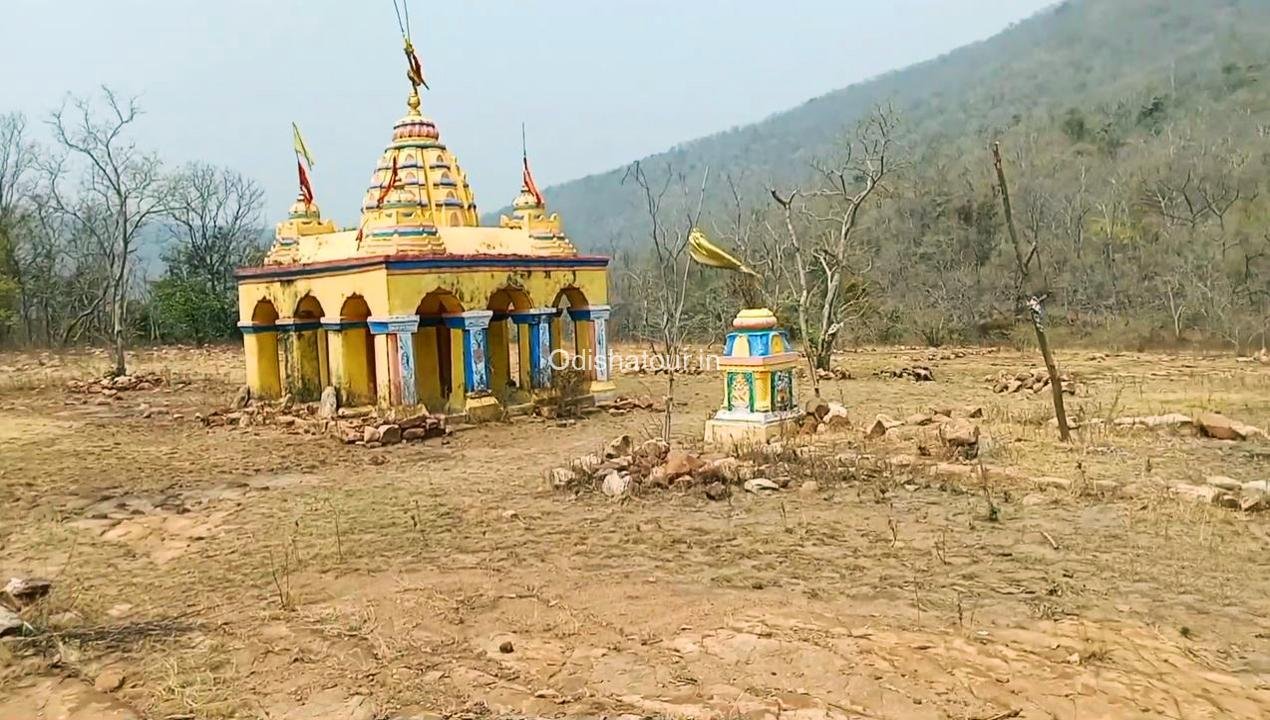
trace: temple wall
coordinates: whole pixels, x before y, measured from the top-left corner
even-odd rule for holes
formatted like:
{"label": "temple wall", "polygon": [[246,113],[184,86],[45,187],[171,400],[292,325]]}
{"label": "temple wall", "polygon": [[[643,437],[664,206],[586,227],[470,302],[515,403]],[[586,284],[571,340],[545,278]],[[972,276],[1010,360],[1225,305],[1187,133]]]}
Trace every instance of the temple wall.
{"label": "temple wall", "polygon": [[488,270],[425,272],[395,271],[388,276],[390,303],[388,315],[413,315],[424,295],[437,290],[446,290],[455,296],[466,310],[485,309],[492,295],[500,289],[508,287],[519,287],[526,292],[533,307],[550,307],[560,292],[566,288],[576,288],[584,294],[591,305],[607,305],[607,270],[603,268],[575,270]]}
{"label": "temple wall", "polygon": [[248,279],[240,281],[238,288],[240,312],[240,321],[251,322],[253,310],[260,299],[271,301],[280,318],[292,317],[299,302],[306,295],[311,295],[320,303],[324,316],[337,317],[345,300],[352,295],[360,295],[370,307],[372,315],[387,314],[388,302],[388,290],[385,271],[381,266],[360,271],[352,272],[343,271],[326,275],[313,275],[296,278],[253,280]]}

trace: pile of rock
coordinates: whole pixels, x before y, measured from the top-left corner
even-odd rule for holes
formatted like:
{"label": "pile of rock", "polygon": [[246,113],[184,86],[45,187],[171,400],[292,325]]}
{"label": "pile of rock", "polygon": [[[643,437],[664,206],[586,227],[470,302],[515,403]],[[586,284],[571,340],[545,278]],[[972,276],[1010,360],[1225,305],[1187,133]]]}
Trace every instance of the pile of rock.
{"label": "pile of rock", "polygon": [[1243,482],[1224,476],[1210,476],[1201,484],[1178,483],[1171,488],[1171,493],[1180,498],[1207,504],[1214,504],[1247,512],[1258,512],[1270,508],[1270,481],[1265,480],[1248,482]]}
{"label": "pile of rock", "polygon": [[[1045,367],[1011,373],[1005,370],[994,378],[988,378],[988,382],[992,384],[993,392],[999,394],[1010,394],[1022,392],[1040,393],[1051,385],[1050,377]],[[1060,373],[1060,379],[1064,394],[1077,395],[1078,384],[1066,373]]]}
{"label": "pile of rock", "polygon": [[936,442],[946,456],[970,459],[977,457],[980,449],[980,425],[974,421],[985,416],[982,406],[969,406],[964,408],[940,407],[927,412],[914,413],[902,421],[880,413],[865,431],[865,437],[874,439],[881,438],[897,428],[931,428],[927,430],[918,430],[915,438],[918,454],[925,456],[935,455]]}
{"label": "pile of rock", "polygon": [[930,367],[923,365],[914,365],[893,369],[882,369],[875,372],[876,376],[888,379],[910,379],[916,382],[929,382],[934,381],[934,374]]}
{"label": "pile of rock", "polygon": [[733,487],[739,486],[750,492],[761,493],[779,490],[788,485],[789,479],[777,480],[758,476],[761,469],[752,461],[724,455],[701,456],[681,449],[673,449],[662,439],[652,439],[636,444],[629,435],[622,435],[609,442],[602,454],[591,454],[577,458],[568,465],[554,468],[548,474],[548,479],[554,489],[576,492],[597,490],[614,500],[654,490],[700,487],[708,499],[721,501],[731,494]]}
{"label": "pile of rock", "polygon": [[420,412],[404,414],[398,408],[340,407],[334,387],[326,387],[319,403],[296,403],[289,393],[276,402],[252,398],[246,388],[239,389],[229,408],[194,415],[205,427],[236,427],[269,426],[300,434],[334,436],[346,444],[354,444],[373,448],[405,442],[417,442],[447,435],[446,418],[442,415]]}
{"label": "pile of rock", "polygon": [[853,379],[852,373],[847,369],[839,366],[835,366],[828,369],[817,369],[816,373],[818,380],[849,380]]}
{"label": "pile of rock", "polygon": [[664,413],[667,407],[667,397],[655,398],[649,395],[644,395],[633,397],[620,395],[607,405],[607,410],[610,415],[621,416],[636,410],[650,411],[657,413]]}
{"label": "pile of rock", "polygon": [[12,577],[0,592],[0,637],[15,635],[29,634],[34,629],[18,614],[24,610],[33,606],[48,595],[52,587],[51,581],[38,578],[28,578]]}
{"label": "pile of rock", "polygon": [[133,374],[114,376],[108,375],[101,378],[87,381],[79,380],[69,380],[66,387],[69,392],[87,394],[98,394],[108,398],[115,398],[121,393],[137,391],[151,391],[166,384],[166,379],[162,376],[155,373],[137,373]]}
{"label": "pile of rock", "polygon": [[[1111,425],[1118,428],[1192,430],[1202,436],[1214,439],[1237,441],[1260,439],[1270,439],[1270,435],[1263,429],[1235,420],[1214,412],[1201,413],[1193,417],[1185,414],[1175,412],[1160,415],[1144,416],[1122,416],[1111,421]],[[1093,418],[1085,420],[1069,420],[1069,426],[1073,428],[1088,427],[1105,427],[1108,423],[1104,418]],[[1051,420],[1049,424],[1054,425],[1057,421]]]}
{"label": "pile of rock", "polygon": [[841,403],[814,398],[805,405],[805,412],[798,424],[800,435],[806,435],[821,434],[849,429],[851,424],[847,408]]}

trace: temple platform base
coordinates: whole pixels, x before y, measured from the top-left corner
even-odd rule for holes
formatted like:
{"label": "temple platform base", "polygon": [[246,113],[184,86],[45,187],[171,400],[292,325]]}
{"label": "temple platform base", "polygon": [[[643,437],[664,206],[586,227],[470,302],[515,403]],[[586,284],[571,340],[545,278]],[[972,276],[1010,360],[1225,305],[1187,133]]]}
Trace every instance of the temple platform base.
{"label": "temple platform base", "polygon": [[468,396],[464,405],[465,414],[469,422],[484,422],[501,418],[504,413],[504,408],[493,395],[480,395],[476,396]]}
{"label": "temple platform base", "polygon": [[715,417],[705,423],[704,442],[708,445],[730,448],[764,445],[774,440],[792,437],[798,434],[798,422],[802,414],[797,411],[777,413],[743,413],[720,411]]}

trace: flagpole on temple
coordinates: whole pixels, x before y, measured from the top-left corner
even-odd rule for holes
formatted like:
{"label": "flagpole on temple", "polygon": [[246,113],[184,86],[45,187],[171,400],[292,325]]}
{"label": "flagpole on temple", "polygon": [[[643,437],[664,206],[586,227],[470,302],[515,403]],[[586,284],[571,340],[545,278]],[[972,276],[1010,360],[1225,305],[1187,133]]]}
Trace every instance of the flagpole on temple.
{"label": "flagpole on temple", "polygon": [[[315,163],[301,134],[297,124],[293,121],[293,148],[295,152],[301,196],[305,203],[306,209],[311,208],[314,198],[314,194],[310,177],[310,172]],[[309,168],[306,169],[306,162]]]}

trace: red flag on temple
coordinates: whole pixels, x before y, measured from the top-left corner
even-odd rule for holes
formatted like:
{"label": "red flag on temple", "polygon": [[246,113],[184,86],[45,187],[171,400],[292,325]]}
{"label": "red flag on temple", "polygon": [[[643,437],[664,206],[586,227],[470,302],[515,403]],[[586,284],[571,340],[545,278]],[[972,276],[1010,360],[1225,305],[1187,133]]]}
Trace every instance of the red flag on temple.
{"label": "red flag on temple", "polygon": [[532,194],[539,206],[544,205],[543,197],[536,186],[529,167],[527,156],[523,156],[523,184],[526,190]]}
{"label": "red flag on temple", "polygon": [[381,207],[396,184],[398,179],[398,167],[397,154],[393,155],[391,170],[387,183],[382,187],[377,200],[377,207]]}
{"label": "red flag on temple", "polygon": [[297,166],[299,178],[300,190],[306,206],[312,205],[314,197],[313,191],[306,169],[297,156]]}

